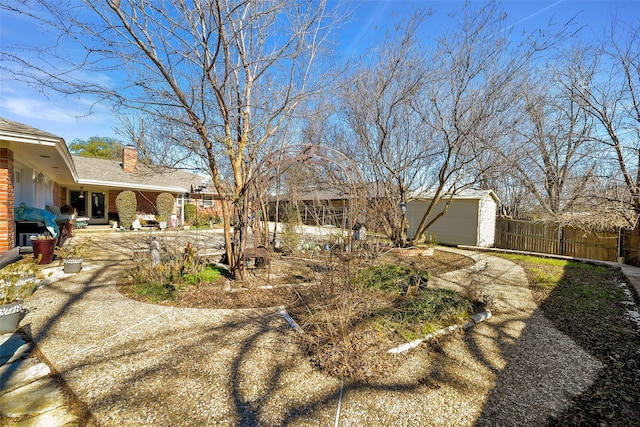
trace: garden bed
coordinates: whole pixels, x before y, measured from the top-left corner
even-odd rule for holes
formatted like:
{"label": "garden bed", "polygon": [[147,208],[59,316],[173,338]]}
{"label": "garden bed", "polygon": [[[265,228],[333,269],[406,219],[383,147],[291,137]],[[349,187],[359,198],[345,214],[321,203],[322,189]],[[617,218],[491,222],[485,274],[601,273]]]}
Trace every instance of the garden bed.
{"label": "garden bed", "polygon": [[[119,285],[119,290],[132,298],[148,302],[191,308],[236,309],[284,307],[305,332],[299,336],[300,343],[315,364],[330,375],[362,381],[375,381],[393,370],[400,356],[387,353],[389,349],[423,336],[439,328],[467,322],[470,315],[484,308],[454,291],[433,289],[427,283],[429,277],[468,267],[473,263],[468,257],[443,251],[436,251],[432,256],[407,257],[396,253],[389,253],[371,260],[348,255],[316,254],[312,257],[275,255],[271,260],[271,269],[248,268],[244,282],[231,284],[228,277],[221,275],[214,280],[196,285],[158,285],[140,292],[136,285],[122,281]],[[439,337],[423,346],[428,352],[449,337]],[[362,276],[363,272],[373,276],[373,280]]]}
{"label": "garden bed", "polygon": [[[297,294],[307,288],[310,283],[318,281],[330,268],[326,258],[309,258],[298,256],[273,255],[270,273],[267,269],[248,269],[244,283],[232,283],[231,292],[224,290],[229,281],[227,277],[221,276],[214,282],[180,289],[173,298],[160,303],[174,306],[219,309],[235,309],[289,306],[298,299]],[[371,264],[392,263],[428,270],[432,276],[461,269],[472,265],[472,261],[467,257],[444,251],[435,251],[434,256],[426,257],[405,257],[390,253],[367,263]],[[118,287],[121,292],[134,299],[150,302],[146,297],[132,294],[130,283],[121,280]]]}

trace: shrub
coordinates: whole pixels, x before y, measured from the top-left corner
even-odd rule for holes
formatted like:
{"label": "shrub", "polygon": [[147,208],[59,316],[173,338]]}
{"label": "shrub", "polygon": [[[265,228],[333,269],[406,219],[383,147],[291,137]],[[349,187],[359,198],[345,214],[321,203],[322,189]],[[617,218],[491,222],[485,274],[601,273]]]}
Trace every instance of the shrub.
{"label": "shrub", "polygon": [[121,225],[126,228],[130,228],[133,222],[136,218],[137,208],[137,201],[136,196],[134,192],[129,190],[120,192],[116,198],[116,207]]}
{"label": "shrub", "polygon": [[301,215],[299,210],[297,204],[293,203],[287,203],[284,211],[282,214],[282,222],[286,224],[297,225],[302,225],[302,220]]}
{"label": "shrub", "polygon": [[159,194],[156,199],[156,212],[159,217],[168,218],[173,214],[175,204],[175,200],[173,195],[169,193],[164,192]]}
{"label": "shrub", "polygon": [[[473,312],[473,302],[452,290],[429,288],[426,282],[430,275],[428,271],[415,266],[391,264],[368,266],[369,261],[356,258],[342,257],[316,287],[300,296],[303,301],[302,308],[290,310],[293,317],[306,333],[301,336],[302,343],[313,361],[328,373],[337,377],[358,380],[373,378],[384,370],[376,371],[387,364],[398,363],[380,355],[377,347],[394,345],[420,338],[443,327],[467,321]],[[423,282],[413,294],[409,292],[413,284]]]}
{"label": "shrub", "polygon": [[202,284],[215,282],[220,276],[228,274],[227,270],[207,263],[203,259],[198,257],[194,248],[188,243],[182,250],[164,257],[161,263],[153,267],[142,259],[130,268],[126,269],[120,276],[132,295],[148,302],[159,303],[175,300],[181,290],[186,286],[198,286]]}
{"label": "shrub", "polygon": [[288,203],[282,215],[283,229],[281,235],[282,243],[283,245],[282,250],[287,253],[292,253],[298,250],[298,247],[300,243],[300,236],[299,231],[302,220],[297,206],[293,203]]}
{"label": "shrub", "polygon": [[408,342],[421,337],[436,330],[441,327],[467,321],[473,312],[473,306],[471,301],[454,291],[445,289],[422,289],[400,309],[395,308],[384,310],[376,314],[376,323],[389,332],[397,334]]}
{"label": "shrub", "polygon": [[205,214],[199,214],[193,219],[192,224],[197,227],[204,227],[208,228],[212,224],[218,224],[222,221],[220,217],[214,214],[203,213]]}
{"label": "shrub", "polygon": [[184,216],[185,224],[192,224],[195,222],[196,214],[196,206],[193,204],[185,204],[184,207]]}
{"label": "shrub", "polygon": [[190,285],[198,285],[202,283],[211,283],[216,281],[221,275],[226,274],[226,269],[219,267],[209,265],[205,267],[202,271],[194,273],[188,273],[183,275],[182,280],[186,283]]}
{"label": "shrub", "polygon": [[134,294],[147,299],[151,302],[155,303],[159,303],[174,300],[176,295],[176,287],[171,284],[167,283],[143,282],[134,283],[132,290]]}
{"label": "shrub", "polygon": [[55,253],[61,260],[68,259],[77,259],[84,258],[89,251],[91,243],[91,238],[81,243],[74,244],[70,242],[68,244],[61,247],[55,247]]}
{"label": "shrub", "polygon": [[31,255],[25,255],[22,259],[0,269],[0,305],[4,304],[8,304],[24,298],[31,294],[36,284],[36,277],[38,260]]}
{"label": "shrub", "polygon": [[365,268],[360,271],[358,278],[364,284],[366,288],[371,288],[378,289],[396,294],[404,294],[408,291],[410,286],[417,284],[426,287],[430,274],[427,270],[416,269],[406,266],[402,266],[391,264],[376,266]]}

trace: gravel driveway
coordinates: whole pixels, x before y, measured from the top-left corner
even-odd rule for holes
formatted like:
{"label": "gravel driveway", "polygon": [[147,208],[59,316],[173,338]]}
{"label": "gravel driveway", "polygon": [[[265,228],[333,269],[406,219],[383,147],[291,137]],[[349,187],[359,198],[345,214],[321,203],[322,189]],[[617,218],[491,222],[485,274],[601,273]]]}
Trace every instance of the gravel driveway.
{"label": "gravel driveway", "polygon": [[581,393],[597,376],[601,364],[550,324],[534,304],[523,270],[511,262],[484,254],[460,251],[477,261],[471,269],[449,273],[436,278],[440,286],[461,288],[476,280],[497,297],[493,318],[478,325],[464,335],[444,340],[435,352],[420,347],[409,354],[398,356],[398,370],[379,384],[347,384],[321,374],[298,350],[293,332],[275,309],[253,310],[186,309],[145,304],[125,298],[114,288],[118,261],[129,257],[133,243],[117,232],[91,236],[101,250],[86,262],[89,266],[79,274],[46,285],[27,300],[28,313],[22,323],[44,355],[103,426],[173,425],[266,426],[278,425],[307,426],[541,425],[548,416],[559,413],[573,396]]}

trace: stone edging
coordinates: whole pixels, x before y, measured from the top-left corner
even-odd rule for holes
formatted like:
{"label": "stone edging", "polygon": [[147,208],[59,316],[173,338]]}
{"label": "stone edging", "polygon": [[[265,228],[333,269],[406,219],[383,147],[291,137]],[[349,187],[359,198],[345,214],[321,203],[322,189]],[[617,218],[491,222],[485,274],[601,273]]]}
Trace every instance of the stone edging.
{"label": "stone edging", "polygon": [[[423,342],[455,331],[459,329],[468,329],[472,327],[476,324],[489,319],[492,317],[491,311],[488,310],[483,312],[478,313],[471,316],[471,320],[463,324],[449,326],[429,334],[422,338],[417,339],[408,343],[402,344],[389,350],[388,353],[396,354],[405,352],[416,347]],[[305,333],[296,322],[290,316],[284,307],[282,306],[278,308],[279,313],[297,333],[302,334]]]}
{"label": "stone edging", "polygon": [[419,249],[417,248],[394,248],[389,252],[402,256],[432,256],[434,253],[434,248]]}
{"label": "stone edging", "polygon": [[451,333],[459,329],[468,329],[472,327],[476,324],[489,319],[493,316],[489,310],[481,312],[471,316],[472,320],[462,324],[449,326],[429,334],[422,338],[417,339],[408,343],[402,344],[389,350],[388,353],[396,354],[403,353],[418,346],[421,343],[446,334]]}

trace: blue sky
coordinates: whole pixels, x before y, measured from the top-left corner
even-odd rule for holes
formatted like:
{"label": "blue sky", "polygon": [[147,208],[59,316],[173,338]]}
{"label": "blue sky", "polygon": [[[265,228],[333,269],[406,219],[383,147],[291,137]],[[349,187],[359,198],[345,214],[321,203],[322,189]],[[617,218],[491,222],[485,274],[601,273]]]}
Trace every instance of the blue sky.
{"label": "blue sky", "polygon": [[[92,136],[105,136],[120,139],[114,130],[118,125],[106,105],[94,104],[91,114],[86,115],[93,102],[87,98],[63,98],[54,93],[42,94],[0,73],[0,116],[35,127],[62,137],[69,143],[76,138],[86,139]],[[501,3],[506,12],[508,24],[514,26],[515,33],[532,30],[546,26],[551,19],[559,26],[576,15],[578,24],[587,25],[598,35],[615,14],[621,17],[636,16],[640,15],[640,4],[637,0],[617,1],[590,0],[574,1],[542,1],[512,0]],[[344,56],[358,55],[365,51],[372,41],[383,37],[385,28],[395,20],[411,15],[418,8],[431,8],[435,13],[427,21],[427,29],[432,32],[427,36],[435,36],[448,11],[459,8],[462,2],[456,1],[369,1],[365,0],[339,36],[340,50]],[[0,50],[12,43],[19,38],[31,40],[48,36],[12,16],[3,13],[0,17]]]}

